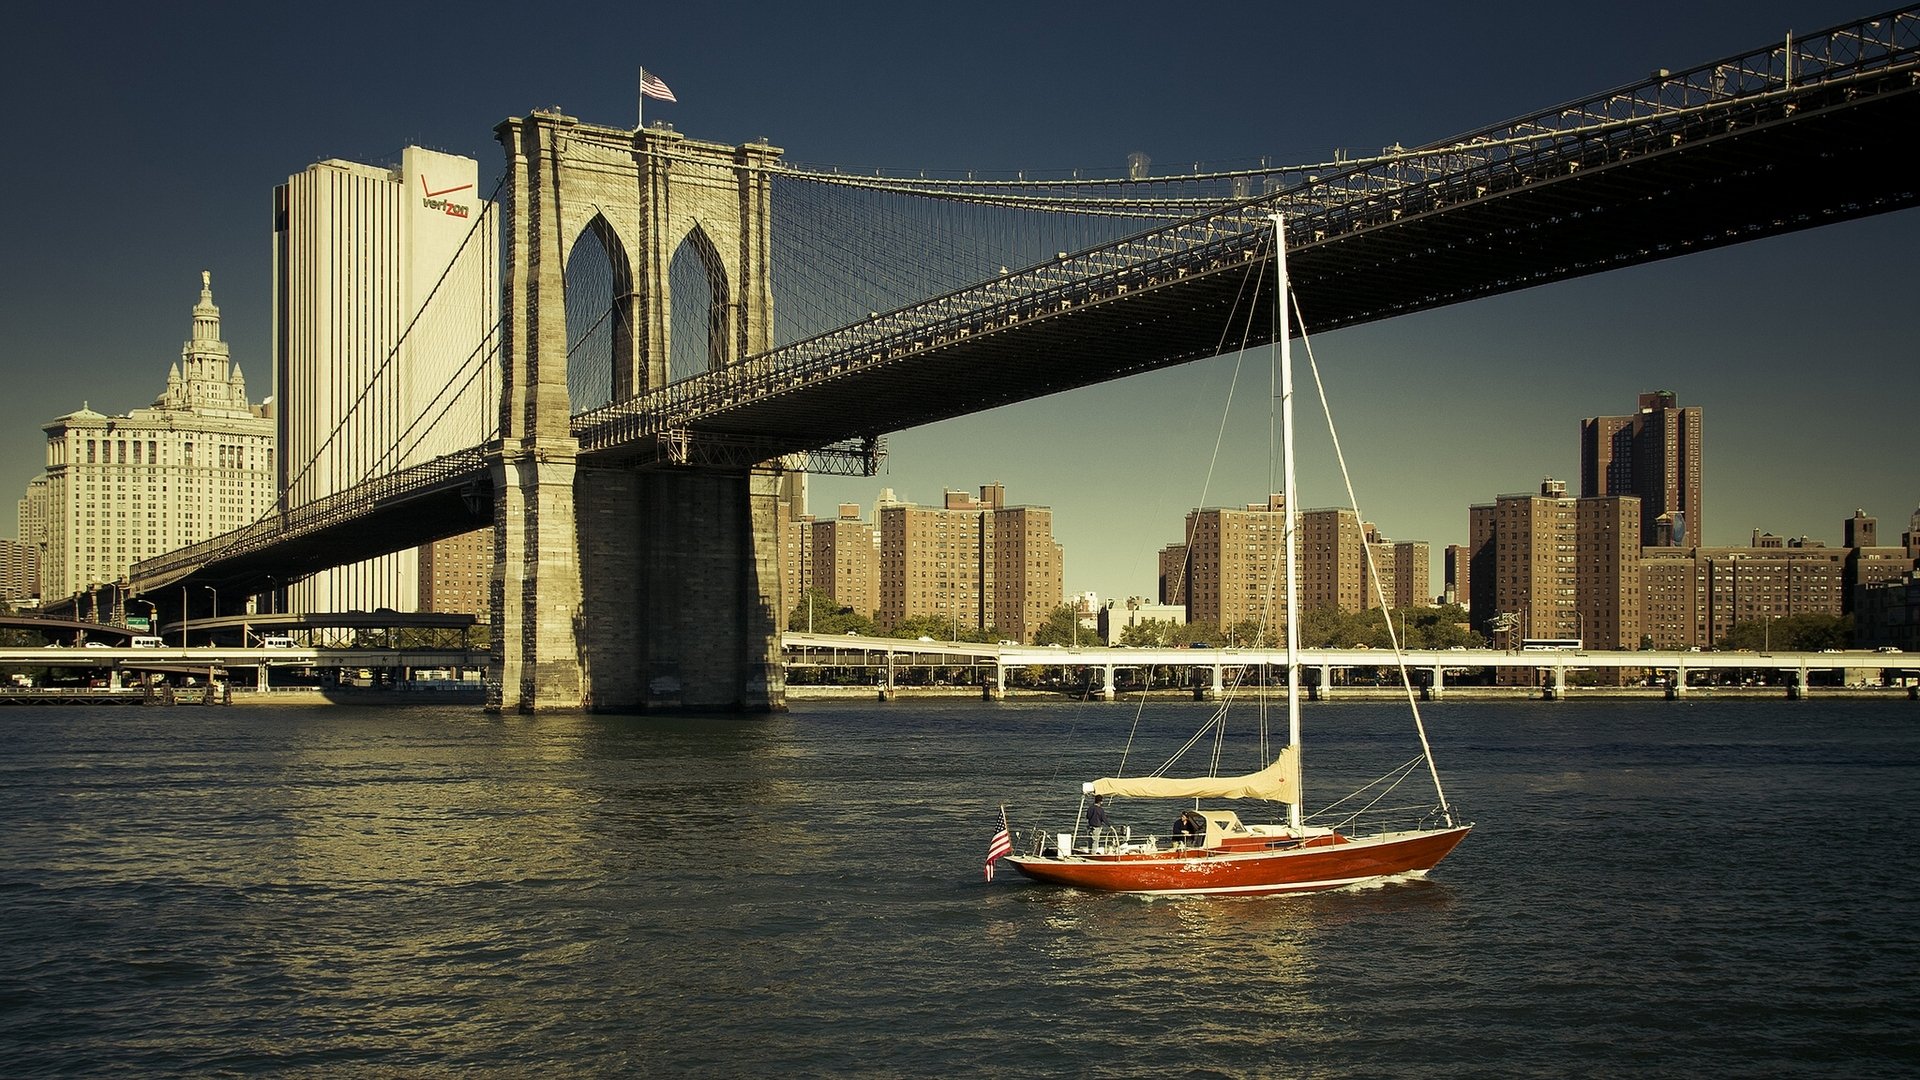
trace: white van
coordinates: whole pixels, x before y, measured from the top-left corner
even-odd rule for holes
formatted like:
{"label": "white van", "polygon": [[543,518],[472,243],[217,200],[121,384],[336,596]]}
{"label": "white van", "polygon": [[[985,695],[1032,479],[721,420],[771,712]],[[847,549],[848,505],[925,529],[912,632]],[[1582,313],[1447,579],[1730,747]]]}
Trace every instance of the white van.
{"label": "white van", "polygon": [[166,643],[162,637],[150,635],[138,635],[132,637],[130,641],[130,647],[137,648],[160,648],[165,647]]}
{"label": "white van", "polygon": [[295,641],[288,635],[262,635],[259,639],[259,648],[295,648]]}

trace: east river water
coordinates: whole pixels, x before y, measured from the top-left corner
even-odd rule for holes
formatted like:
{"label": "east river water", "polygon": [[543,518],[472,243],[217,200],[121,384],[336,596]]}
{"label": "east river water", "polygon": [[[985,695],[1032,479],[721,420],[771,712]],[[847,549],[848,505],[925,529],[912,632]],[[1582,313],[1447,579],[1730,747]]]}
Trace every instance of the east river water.
{"label": "east river water", "polygon": [[[779,717],[492,716],[462,708],[14,708],[0,714],[0,1072],[8,1076],[846,1076],[997,1075],[1294,1077],[1913,1076],[1920,1068],[1920,705],[1813,701],[1441,702],[1424,709],[1450,794],[1478,828],[1429,880],[1294,898],[1157,900],[1073,893],[1029,884],[1006,865],[989,885],[980,862],[1004,801],[1019,827],[1070,806],[1078,781],[1112,771],[1137,712],[1131,703],[800,704]],[[1308,706],[1308,764],[1340,771],[1407,730],[1404,706],[1337,702]],[[1205,706],[1156,702],[1140,716],[1141,729],[1187,728]]]}

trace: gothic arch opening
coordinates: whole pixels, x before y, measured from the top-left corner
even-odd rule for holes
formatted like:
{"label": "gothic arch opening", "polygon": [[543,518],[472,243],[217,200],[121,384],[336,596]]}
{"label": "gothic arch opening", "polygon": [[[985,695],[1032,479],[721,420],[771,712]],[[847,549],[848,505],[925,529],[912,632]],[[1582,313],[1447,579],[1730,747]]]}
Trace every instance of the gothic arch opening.
{"label": "gothic arch opening", "polygon": [[723,367],[731,355],[729,337],[731,322],[728,316],[734,305],[724,263],[710,237],[696,224],[675,251],[669,264],[668,283],[671,300],[671,314],[668,380],[673,381]]}
{"label": "gothic arch opening", "polygon": [[633,350],[633,290],[626,250],[604,217],[596,215],[577,237],[567,257],[563,280],[567,328],[568,384],[571,412],[577,413],[632,394],[627,373]]}

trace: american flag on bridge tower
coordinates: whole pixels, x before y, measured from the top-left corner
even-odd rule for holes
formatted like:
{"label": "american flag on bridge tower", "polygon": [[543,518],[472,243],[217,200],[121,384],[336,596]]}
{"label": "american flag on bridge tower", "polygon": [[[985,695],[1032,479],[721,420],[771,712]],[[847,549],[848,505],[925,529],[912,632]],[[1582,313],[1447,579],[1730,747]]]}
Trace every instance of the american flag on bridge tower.
{"label": "american flag on bridge tower", "polygon": [[664,82],[656,75],[641,68],[640,91],[643,95],[657,99],[672,102],[678,101],[676,97]]}

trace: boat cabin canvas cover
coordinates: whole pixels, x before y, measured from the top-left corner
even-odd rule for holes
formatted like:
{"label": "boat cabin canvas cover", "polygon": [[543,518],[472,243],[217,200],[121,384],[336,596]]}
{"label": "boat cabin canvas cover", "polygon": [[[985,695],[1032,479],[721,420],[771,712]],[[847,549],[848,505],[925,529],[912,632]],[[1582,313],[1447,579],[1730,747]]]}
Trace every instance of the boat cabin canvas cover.
{"label": "boat cabin canvas cover", "polygon": [[1094,794],[1157,798],[1192,798],[1253,799],[1292,803],[1299,799],[1298,760],[1296,748],[1286,746],[1268,767],[1257,772],[1238,776],[1182,778],[1164,777],[1103,778],[1083,784],[1084,791]]}

